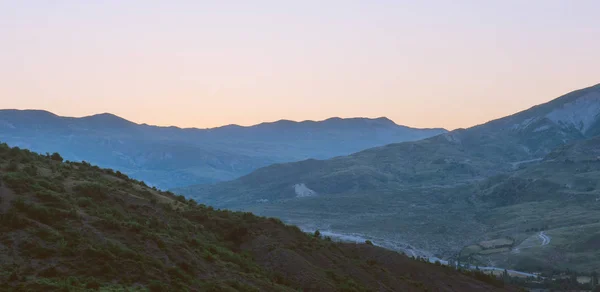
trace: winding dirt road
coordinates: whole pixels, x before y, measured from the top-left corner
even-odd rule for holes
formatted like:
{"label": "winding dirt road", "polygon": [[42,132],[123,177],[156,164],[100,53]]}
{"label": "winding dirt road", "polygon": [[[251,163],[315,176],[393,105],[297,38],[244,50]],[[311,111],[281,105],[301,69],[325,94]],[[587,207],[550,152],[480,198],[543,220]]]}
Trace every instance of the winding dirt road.
{"label": "winding dirt road", "polygon": [[551,242],[551,238],[548,236],[547,236],[543,231],[539,233],[538,236],[542,242],[542,244],[540,245],[545,246],[547,245]]}

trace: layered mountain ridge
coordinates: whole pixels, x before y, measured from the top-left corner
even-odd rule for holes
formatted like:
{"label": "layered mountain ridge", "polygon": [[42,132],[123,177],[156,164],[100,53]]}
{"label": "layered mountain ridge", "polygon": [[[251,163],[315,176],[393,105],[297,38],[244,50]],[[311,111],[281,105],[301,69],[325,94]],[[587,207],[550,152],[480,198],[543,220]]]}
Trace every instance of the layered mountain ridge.
{"label": "layered mountain ridge", "polygon": [[415,129],[398,125],[386,118],[371,119],[361,118],[346,119],[334,118],[318,122],[313,121],[295,122],[285,120],[248,127],[232,125],[213,129],[183,129],[175,127],[160,127],[138,124],[108,113],[80,118],[61,117],[45,111],[24,110],[0,110],[0,139],[11,145],[30,149],[37,152],[61,152],[67,160],[79,161],[84,160],[106,167],[114,168],[151,184],[166,188],[215,182],[233,179],[257,169],[274,163],[295,161],[311,158],[325,159],[395,142],[421,139],[446,132],[442,129]]}

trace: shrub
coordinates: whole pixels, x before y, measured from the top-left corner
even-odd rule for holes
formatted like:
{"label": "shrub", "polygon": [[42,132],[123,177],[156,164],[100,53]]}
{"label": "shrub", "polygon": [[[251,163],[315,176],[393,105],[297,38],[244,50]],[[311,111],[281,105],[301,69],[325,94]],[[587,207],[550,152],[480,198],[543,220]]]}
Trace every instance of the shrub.
{"label": "shrub", "polygon": [[95,204],[94,203],[89,197],[80,197],[78,198],[77,199],[77,205],[84,208],[89,207]]}
{"label": "shrub", "polygon": [[9,282],[13,282],[19,280],[20,276],[17,270],[13,270],[9,276],[8,280]]}
{"label": "shrub", "polygon": [[489,275],[484,273],[480,271],[469,271],[471,272],[466,272],[464,273],[476,279],[500,288],[504,287],[504,281],[500,279],[493,275]]}
{"label": "shrub", "polygon": [[32,187],[35,189],[50,190],[57,192],[64,192],[64,188],[62,184],[61,183],[57,181],[53,181],[45,178],[41,178],[41,179],[36,180],[36,184]]}
{"label": "shrub", "polygon": [[36,166],[31,164],[22,169],[22,170],[30,176],[37,176],[38,174],[38,170]]}
{"label": "shrub", "polygon": [[171,279],[177,279],[181,280],[186,281],[190,280],[190,276],[185,273],[181,268],[177,267],[171,267],[168,271],[168,275],[169,275]]}
{"label": "shrub", "polygon": [[18,147],[14,147],[10,149],[9,154],[12,158],[13,157],[17,158],[21,156],[21,149]]}
{"label": "shrub", "polygon": [[31,218],[49,224],[51,220],[55,220],[57,219],[54,215],[53,209],[50,209],[46,207],[41,205],[28,203],[24,202],[19,202],[14,206],[19,210],[27,214]]}
{"label": "shrub", "polygon": [[122,226],[122,222],[111,217],[112,218],[105,218],[104,220],[100,220],[93,223],[93,225],[95,225],[103,227],[110,230],[121,230]]}
{"label": "shrub", "polygon": [[9,148],[8,144],[4,143],[0,143],[0,153],[4,153],[10,150],[10,146]]}
{"label": "shrub", "polygon": [[169,290],[169,286],[166,284],[156,280],[152,280],[148,286],[149,291],[152,292],[160,292],[167,291]]}
{"label": "shrub", "polygon": [[85,286],[87,289],[98,290],[101,286],[100,282],[97,279],[93,278],[88,278]]}
{"label": "shrub", "polygon": [[38,199],[46,205],[51,206],[66,208],[67,208],[71,205],[63,199],[59,194],[52,191],[46,190],[42,190],[37,192],[36,191],[35,195]]}
{"label": "shrub", "polygon": [[38,276],[44,277],[48,277],[53,278],[61,276],[61,274],[55,267],[52,267],[45,269],[38,273]]}
{"label": "shrub", "polygon": [[19,166],[17,161],[15,160],[10,160],[6,168],[7,171],[11,171],[12,172],[17,171],[19,170]]}
{"label": "shrub", "polygon": [[105,199],[108,197],[108,189],[106,186],[96,183],[84,183],[76,186],[74,189],[80,196],[86,196],[91,198],[100,200]]}
{"label": "shrub", "polygon": [[372,241],[368,240],[367,241],[366,239],[365,244],[373,246],[374,245]]}
{"label": "shrub", "polygon": [[2,228],[6,228],[9,230],[15,230],[23,228],[29,223],[24,219],[13,209],[12,208],[9,212],[2,214],[0,214],[0,227]]}
{"label": "shrub", "polygon": [[179,195],[175,197],[176,200],[183,203],[187,203],[187,202],[186,198],[182,195]]}
{"label": "shrub", "polygon": [[[260,292],[260,290],[254,287],[236,280],[227,280],[227,282],[226,282],[228,286],[237,290],[238,291],[256,292]],[[288,284],[290,283],[286,282],[287,285],[290,285]]]}
{"label": "shrub", "polygon": [[124,174],[119,171],[116,171],[115,176],[122,179],[127,180],[129,180],[129,177],[128,176]]}
{"label": "shrub", "polygon": [[315,238],[321,238],[321,234],[319,230],[316,230],[313,235]]}
{"label": "shrub", "polygon": [[124,223],[124,226],[128,229],[134,232],[138,233],[144,229],[144,228],[142,225],[135,221],[128,221]]}
{"label": "shrub", "polygon": [[209,262],[215,262],[217,260],[217,256],[216,256],[210,251],[205,249],[203,253],[203,258]]}
{"label": "shrub", "polygon": [[58,153],[54,152],[56,153],[53,153],[50,157],[52,160],[62,162],[63,160],[62,156]]}
{"label": "shrub", "polygon": [[242,226],[238,226],[234,228],[225,236],[225,240],[231,241],[237,244],[243,242],[244,237],[248,234],[248,230],[246,227]]}
{"label": "shrub", "polygon": [[[284,224],[280,219],[272,217],[268,218],[268,220],[278,225],[284,225]],[[212,207],[209,207],[209,210],[212,210]]]}
{"label": "shrub", "polygon": [[4,175],[2,178],[5,183],[18,194],[22,194],[29,191],[34,183],[34,181],[31,177],[24,173],[16,172],[18,173],[12,172]]}
{"label": "shrub", "polygon": [[29,243],[27,244],[23,244],[22,248],[23,248],[26,253],[38,259],[45,259],[50,257],[56,254],[56,252],[52,249],[45,247],[38,243]]}
{"label": "shrub", "polygon": [[198,204],[195,200],[190,198],[188,201],[188,202],[192,207],[196,207]]}

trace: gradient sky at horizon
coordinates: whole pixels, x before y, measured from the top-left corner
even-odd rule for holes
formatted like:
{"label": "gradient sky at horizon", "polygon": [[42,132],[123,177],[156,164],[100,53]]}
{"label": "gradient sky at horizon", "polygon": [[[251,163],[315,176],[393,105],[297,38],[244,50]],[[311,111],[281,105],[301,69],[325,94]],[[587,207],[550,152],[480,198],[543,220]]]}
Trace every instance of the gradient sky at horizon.
{"label": "gradient sky at horizon", "polygon": [[581,0],[481,1],[470,0],[446,1],[179,1],[64,1],[0,0],[0,108],[41,109],[68,116],[81,116],[109,112],[139,123],[203,128],[235,123],[245,125],[282,119],[301,120],[321,120],[330,117],[387,117],[400,124],[418,127],[467,127],[510,114],[550,100],[570,91],[600,83],[600,1]]}

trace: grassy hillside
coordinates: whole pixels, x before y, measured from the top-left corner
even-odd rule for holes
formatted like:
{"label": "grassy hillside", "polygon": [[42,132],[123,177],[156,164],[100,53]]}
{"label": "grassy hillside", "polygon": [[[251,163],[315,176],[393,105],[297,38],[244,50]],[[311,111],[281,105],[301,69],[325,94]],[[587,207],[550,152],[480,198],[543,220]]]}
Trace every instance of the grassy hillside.
{"label": "grassy hillside", "polygon": [[260,217],[247,213],[215,210],[179,196],[151,188],[120,173],[83,163],[63,162],[59,154],[43,156],[0,143],[0,291],[80,291],[91,290],[114,291],[417,291],[487,291],[511,290],[497,280],[481,275],[464,275],[450,269],[413,260],[397,253],[367,244],[344,244],[301,232],[297,227],[284,225],[280,220]]}
{"label": "grassy hillside", "polygon": [[[600,177],[600,136],[594,138],[561,147],[551,153],[542,161],[522,168],[510,174],[492,178],[478,185],[475,191],[478,204],[487,205],[487,212],[478,217],[480,222],[490,227],[488,237],[493,238],[501,238],[507,236],[516,239],[509,252],[500,252],[487,255],[479,253],[472,254],[473,258],[484,262],[491,260],[500,264],[527,269],[569,269],[587,272],[600,270],[600,256],[597,252],[600,235],[600,187],[598,178]],[[547,245],[540,244],[540,231],[551,239]]]}
{"label": "grassy hillside", "polygon": [[[349,234],[358,234],[384,246],[417,253],[424,251],[445,258],[460,255],[464,261],[483,266],[490,265],[533,272],[568,269],[583,272],[600,271],[600,258],[595,248],[600,236],[600,136],[560,147],[546,156],[543,160],[520,165],[516,170],[464,185],[401,188],[396,191],[345,193],[307,198],[297,198],[247,206],[244,209],[263,215],[281,217],[292,223],[309,228],[317,228]],[[509,244],[483,248],[488,241],[503,242],[509,240]],[[550,238],[548,244],[543,244],[541,232]]]}

